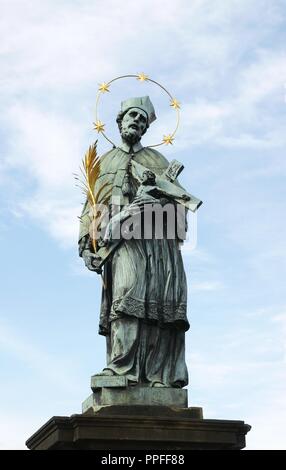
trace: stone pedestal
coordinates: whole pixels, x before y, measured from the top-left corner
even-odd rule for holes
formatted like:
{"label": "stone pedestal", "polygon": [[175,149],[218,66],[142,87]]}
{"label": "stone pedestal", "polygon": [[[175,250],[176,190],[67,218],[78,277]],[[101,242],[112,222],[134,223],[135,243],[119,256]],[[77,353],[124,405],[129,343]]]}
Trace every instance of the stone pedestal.
{"label": "stone pedestal", "polygon": [[157,387],[129,386],[126,377],[110,376],[92,376],[91,383],[92,395],[83,402],[81,415],[76,414],[69,417],[53,417],[31,437],[26,442],[27,448],[38,450],[145,450],[171,450],[240,449],[245,448],[245,436],[251,427],[241,421],[211,420],[203,419],[202,408],[194,407],[188,408],[188,401],[187,390],[183,389]]}
{"label": "stone pedestal", "polygon": [[251,427],[241,421],[213,420],[203,419],[201,408],[175,408],[160,406],[151,406],[136,405],[132,406],[111,406],[103,407],[95,412],[90,408],[86,413],[69,417],[53,417],[31,437],[27,440],[26,444],[29,449],[40,450],[138,450],[144,451],[155,450],[175,450],[241,449],[245,447],[245,436]]}
{"label": "stone pedestal", "polygon": [[85,400],[82,405],[82,412],[84,413],[91,408],[95,411],[102,407],[115,405],[130,406],[136,406],[140,405],[145,406],[164,406],[180,408],[188,408],[187,390],[170,388],[158,388],[140,387],[136,387],[129,387],[128,389],[122,388],[109,388],[105,387],[98,389]]}

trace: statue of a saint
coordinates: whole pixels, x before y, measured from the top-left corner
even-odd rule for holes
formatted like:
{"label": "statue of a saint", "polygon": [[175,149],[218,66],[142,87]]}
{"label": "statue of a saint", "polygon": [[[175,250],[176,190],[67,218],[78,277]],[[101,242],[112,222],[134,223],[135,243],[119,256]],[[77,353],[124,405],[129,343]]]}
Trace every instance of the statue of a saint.
{"label": "statue of a saint", "polygon": [[[100,316],[99,333],[107,337],[107,365],[99,375],[125,375],[130,385],[140,385],[154,387],[185,387],[188,383],[188,375],[185,359],[185,333],[189,327],[187,316],[187,283],[180,248],[182,241],[178,236],[168,238],[167,230],[162,229],[163,236],[159,240],[156,236],[124,239],[117,243],[104,265],[102,299]],[[117,121],[122,140],[120,145],[103,155],[100,160],[100,173],[94,188],[95,193],[102,188],[100,201],[104,199],[108,189],[103,186],[108,182],[108,188],[112,188],[109,201],[116,196],[120,209],[107,225],[104,235],[98,242],[98,247],[106,247],[112,245],[112,230],[122,224],[130,215],[136,205],[141,214],[155,202],[164,206],[168,202],[176,207],[190,199],[175,178],[173,182],[165,178],[165,184],[162,183],[170,163],[158,151],[141,145],[141,139],[150,125],[156,118],[154,108],[148,96],[125,100],[117,117]],[[79,242],[79,253],[89,270],[99,272],[99,255],[93,250],[89,228],[90,224],[89,205],[87,202],[82,212]],[[141,169],[141,179],[137,176]]]}

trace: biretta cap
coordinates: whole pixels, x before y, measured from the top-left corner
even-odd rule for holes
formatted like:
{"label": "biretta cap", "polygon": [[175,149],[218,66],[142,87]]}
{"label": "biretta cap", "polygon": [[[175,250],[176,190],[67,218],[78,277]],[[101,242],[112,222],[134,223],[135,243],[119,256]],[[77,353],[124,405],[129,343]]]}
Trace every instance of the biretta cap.
{"label": "biretta cap", "polygon": [[150,125],[154,120],[155,122],[156,117],[154,107],[148,95],[143,97],[138,97],[130,98],[126,100],[121,103],[121,111],[125,113],[126,112],[130,109],[133,108],[138,108],[142,110],[147,114],[149,123]]}

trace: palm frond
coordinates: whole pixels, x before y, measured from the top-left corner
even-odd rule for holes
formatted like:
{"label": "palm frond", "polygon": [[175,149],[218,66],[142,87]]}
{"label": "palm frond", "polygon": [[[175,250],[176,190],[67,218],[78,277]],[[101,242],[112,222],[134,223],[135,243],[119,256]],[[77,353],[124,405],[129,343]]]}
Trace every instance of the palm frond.
{"label": "palm frond", "polygon": [[[111,185],[111,183],[106,183],[101,186],[101,187],[97,192],[95,196],[95,202],[97,203],[99,199],[99,197],[102,192],[106,187]],[[112,191],[112,189],[111,189],[108,191],[109,195],[110,195]],[[99,202],[102,203],[102,201]]]}
{"label": "palm frond", "polygon": [[[111,185],[111,183],[107,183],[103,184],[101,188],[94,195],[94,189],[98,178],[100,174],[100,158],[97,153],[97,141],[89,147],[83,159],[82,160],[82,164],[80,168],[80,175],[75,174],[75,178],[78,184],[76,184],[84,193],[90,205],[93,210],[92,221],[92,225],[95,229],[95,220],[98,218],[99,214],[96,209],[96,205],[100,196],[102,192],[107,186]],[[101,203],[106,205],[111,194],[112,190],[111,188],[105,195]],[[95,252],[96,250],[97,244],[95,239],[92,235],[91,240]],[[99,216],[99,221],[101,218]]]}

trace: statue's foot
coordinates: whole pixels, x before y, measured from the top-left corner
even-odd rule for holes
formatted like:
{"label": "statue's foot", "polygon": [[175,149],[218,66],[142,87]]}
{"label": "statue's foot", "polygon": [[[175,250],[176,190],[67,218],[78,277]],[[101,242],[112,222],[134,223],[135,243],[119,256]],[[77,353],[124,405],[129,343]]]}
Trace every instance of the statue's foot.
{"label": "statue's foot", "polygon": [[184,383],[180,381],[176,381],[178,382],[174,382],[172,385],[173,388],[178,388],[182,389],[184,387]]}
{"label": "statue's foot", "polygon": [[166,388],[167,386],[161,382],[153,382],[151,386],[151,387],[158,388]]}
{"label": "statue's foot", "polygon": [[112,376],[117,375],[110,369],[107,368],[103,369],[100,373],[96,374],[93,375],[95,376]]}

